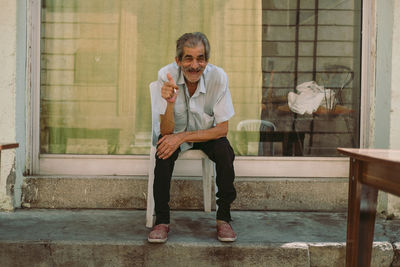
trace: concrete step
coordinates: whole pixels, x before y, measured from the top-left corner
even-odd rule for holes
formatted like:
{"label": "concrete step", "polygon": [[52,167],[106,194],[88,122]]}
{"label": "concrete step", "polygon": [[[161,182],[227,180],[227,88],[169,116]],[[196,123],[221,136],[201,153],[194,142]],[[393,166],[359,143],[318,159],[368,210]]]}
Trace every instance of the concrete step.
{"label": "concrete step", "polygon": [[[95,208],[146,209],[147,184],[147,177],[139,176],[98,176],[94,177],[80,176],[27,176],[22,189],[22,206],[30,208]],[[256,178],[239,177],[234,180],[238,195],[232,207],[233,210],[276,210],[299,211],[345,211],[347,207],[348,178]],[[173,177],[171,188],[171,208],[183,210],[201,210],[203,206],[202,182],[200,177]],[[213,204],[215,209],[215,198]]]}
{"label": "concrete step", "polygon": [[[149,244],[146,239],[150,229],[145,228],[145,212],[136,210],[48,210],[23,209],[10,213],[0,213],[0,262],[2,267],[13,266],[156,266],[277,266],[344,266],[345,258],[346,214],[342,213],[314,212],[232,212],[233,221],[232,225],[239,236],[235,243],[222,243],[216,240],[215,223],[215,212],[208,213],[196,211],[173,211],[169,238],[167,244]],[[376,221],[372,266],[400,266],[400,220],[386,221],[379,217]]]}

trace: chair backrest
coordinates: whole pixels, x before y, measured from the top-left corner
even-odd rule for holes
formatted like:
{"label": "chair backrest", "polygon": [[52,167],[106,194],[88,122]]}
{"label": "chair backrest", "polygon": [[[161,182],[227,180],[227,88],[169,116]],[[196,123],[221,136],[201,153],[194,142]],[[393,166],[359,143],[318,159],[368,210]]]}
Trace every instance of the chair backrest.
{"label": "chair backrest", "polygon": [[156,108],[157,101],[157,97],[160,93],[161,87],[158,81],[155,81],[150,83],[150,92],[151,102],[152,122],[152,139],[151,137],[152,142],[152,146],[156,146],[157,141],[160,133],[160,126],[159,115],[160,115]]}
{"label": "chair backrest", "polygon": [[240,124],[237,125],[237,129],[238,131],[255,132],[264,132],[275,131],[276,129],[276,127],[272,122],[264,120],[258,120],[254,119],[252,120],[244,120],[238,123]]}
{"label": "chair backrest", "polygon": [[[240,132],[240,137],[242,138],[242,142],[248,142],[251,140],[259,142],[258,155],[263,156],[264,154],[264,150],[262,142],[265,141],[261,141],[262,133],[269,132],[274,132],[276,129],[276,127],[271,121],[252,119],[240,121],[236,128],[237,131]],[[273,142],[270,142],[270,147],[271,155],[274,155],[274,146]],[[242,152],[247,155],[247,145],[246,143]]]}

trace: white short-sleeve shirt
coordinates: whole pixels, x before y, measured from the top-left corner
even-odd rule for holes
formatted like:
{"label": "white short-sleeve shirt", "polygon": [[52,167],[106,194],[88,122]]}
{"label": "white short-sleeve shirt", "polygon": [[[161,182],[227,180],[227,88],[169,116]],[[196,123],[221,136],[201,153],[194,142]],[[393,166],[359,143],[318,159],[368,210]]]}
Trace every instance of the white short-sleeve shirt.
{"label": "white short-sleeve shirt", "polygon": [[[177,64],[174,62],[160,69],[158,76],[158,80],[161,86],[167,80],[167,72],[171,75],[179,88],[179,92],[174,107],[174,116],[175,124],[174,133],[189,131],[203,130],[211,128],[217,124],[229,120],[234,114],[234,110],[230,92],[228,86],[228,79],[226,74],[223,69],[208,63],[198,83],[198,86],[194,94],[190,97],[184,78],[183,73]],[[164,114],[166,109],[167,104],[166,100],[162,98],[160,93],[156,106],[156,111],[160,114]],[[192,148],[193,143],[185,143],[180,146],[182,151]]]}

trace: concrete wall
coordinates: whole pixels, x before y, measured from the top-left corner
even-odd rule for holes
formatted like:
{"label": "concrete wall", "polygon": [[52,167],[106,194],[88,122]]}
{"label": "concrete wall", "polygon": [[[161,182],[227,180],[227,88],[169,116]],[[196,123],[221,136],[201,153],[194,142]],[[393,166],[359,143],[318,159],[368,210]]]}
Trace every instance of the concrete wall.
{"label": "concrete wall", "polygon": [[[376,19],[377,23],[376,28],[377,41],[376,74],[375,94],[374,98],[375,110],[374,132],[373,148],[381,148],[400,149],[400,142],[399,138],[400,132],[400,124],[399,120],[400,114],[400,68],[399,70],[400,50],[398,43],[400,40],[400,6],[399,1],[376,1]],[[382,211],[390,215],[400,216],[400,198],[381,192],[380,193],[378,207],[378,211]]]}
{"label": "concrete wall", "polygon": [[390,147],[394,149],[400,149],[400,140],[399,136],[400,130],[400,119],[399,121],[400,113],[400,45],[399,47],[400,39],[400,1],[394,1],[393,31],[392,50],[392,62],[391,93],[391,106],[390,121],[391,125],[390,130]]}
{"label": "concrete wall", "polygon": [[[14,142],[16,139],[16,57],[16,23],[17,1],[0,0],[0,31],[1,35],[0,50],[0,58],[1,60],[0,69],[0,142]],[[13,208],[13,199],[11,191],[11,187],[15,178],[15,151],[3,151],[1,161],[2,161],[0,177],[0,210],[9,210]]]}

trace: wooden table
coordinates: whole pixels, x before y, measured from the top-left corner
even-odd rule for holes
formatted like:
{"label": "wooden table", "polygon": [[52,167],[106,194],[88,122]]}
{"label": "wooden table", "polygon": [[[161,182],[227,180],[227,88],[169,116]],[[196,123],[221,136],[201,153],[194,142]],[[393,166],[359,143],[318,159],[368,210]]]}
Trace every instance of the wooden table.
{"label": "wooden table", "polygon": [[[323,106],[319,106],[317,110],[312,114],[316,115],[344,115],[351,114],[355,111],[354,110],[346,108],[345,106],[340,105],[336,105],[334,109],[333,110],[329,110]],[[278,106],[278,110],[284,112],[292,112],[289,107],[287,103],[286,105]]]}
{"label": "wooden table", "polygon": [[302,131],[301,132],[297,131],[288,132],[284,131],[276,131],[272,132],[260,132],[260,142],[282,142],[282,152],[283,156],[303,156],[304,140],[306,132]]}
{"label": "wooden table", "polygon": [[[314,120],[316,116],[329,116],[333,117],[342,116],[346,116],[344,117],[346,124],[347,129],[349,132],[348,119],[347,115],[348,116],[354,113],[354,110],[348,108],[342,105],[335,105],[334,109],[327,109],[327,108],[323,106],[319,106],[317,110],[313,113],[311,117],[309,117],[311,122],[310,124],[310,128],[309,133],[310,134],[309,141],[309,146],[308,153],[311,153],[311,149],[313,145],[314,127]],[[292,114],[294,115],[294,119],[292,125],[292,129],[296,129],[297,120],[298,116],[306,116],[308,115],[303,115],[297,114],[291,111],[287,103],[286,105],[278,106],[278,111]]]}
{"label": "wooden table", "polygon": [[346,266],[361,266],[366,267],[370,266],[372,248],[374,232],[376,209],[378,190],[382,190],[386,192],[400,196],[400,150],[368,149],[356,149],[338,148],[339,152],[350,157],[349,193],[348,198],[348,211],[347,228],[346,251]]}

